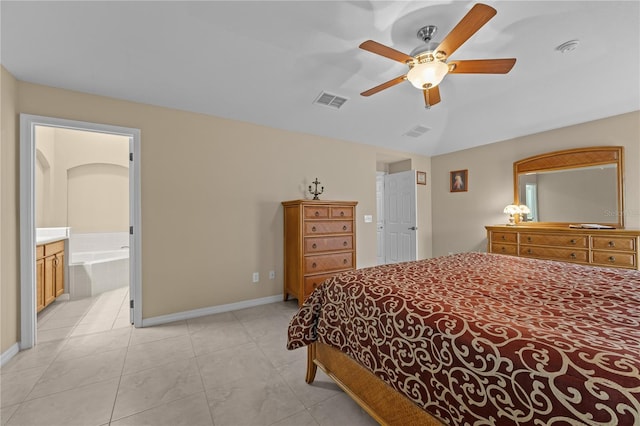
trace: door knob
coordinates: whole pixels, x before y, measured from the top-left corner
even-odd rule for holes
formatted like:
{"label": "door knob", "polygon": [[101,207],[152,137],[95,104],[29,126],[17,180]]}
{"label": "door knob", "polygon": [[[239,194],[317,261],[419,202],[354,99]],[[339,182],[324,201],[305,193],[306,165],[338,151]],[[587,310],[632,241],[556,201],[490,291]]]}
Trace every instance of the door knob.
{"label": "door knob", "polygon": [[407,229],[411,230],[415,230],[414,231],[418,229],[416,226],[413,226]]}

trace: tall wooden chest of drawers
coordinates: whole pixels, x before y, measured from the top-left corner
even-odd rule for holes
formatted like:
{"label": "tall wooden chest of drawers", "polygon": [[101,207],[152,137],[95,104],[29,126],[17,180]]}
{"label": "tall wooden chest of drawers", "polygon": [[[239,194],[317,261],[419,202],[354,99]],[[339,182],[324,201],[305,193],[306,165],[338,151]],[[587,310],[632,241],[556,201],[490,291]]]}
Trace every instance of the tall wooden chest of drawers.
{"label": "tall wooden chest of drawers", "polygon": [[355,209],[358,202],[348,201],[301,200],[282,202],[284,210],[284,301],[288,300],[289,294],[297,299],[300,306],[304,301],[319,284],[339,272],[356,269],[356,252]]}
{"label": "tall wooden chest of drawers", "polygon": [[640,269],[640,263],[638,258],[640,253],[640,230],[622,229],[583,229],[519,225],[517,226],[486,226],[488,247],[488,252],[569,262],[629,269]]}

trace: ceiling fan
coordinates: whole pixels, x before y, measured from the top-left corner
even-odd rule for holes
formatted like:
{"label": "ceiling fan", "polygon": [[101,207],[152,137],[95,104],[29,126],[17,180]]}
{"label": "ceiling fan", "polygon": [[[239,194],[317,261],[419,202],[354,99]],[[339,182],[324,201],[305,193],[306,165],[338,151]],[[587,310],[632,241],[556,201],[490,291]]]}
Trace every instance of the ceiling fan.
{"label": "ceiling fan", "polygon": [[445,60],[451,55],[497,13],[495,9],[487,5],[478,3],[467,13],[439,45],[435,46],[431,41],[437,29],[433,24],[421,28],[416,35],[425,43],[412,51],[409,55],[371,40],[364,41],[359,47],[365,50],[405,64],[410,68],[407,74],[395,78],[361,93],[362,96],[369,96],[407,80],[416,88],[423,90],[425,107],[429,108],[441,101],[438,85],[447,74],[471,74],[475,73],[490,74],[505,74],[509,72],[516,62],[516,58],[498,59],[456,60],[448,62]]}

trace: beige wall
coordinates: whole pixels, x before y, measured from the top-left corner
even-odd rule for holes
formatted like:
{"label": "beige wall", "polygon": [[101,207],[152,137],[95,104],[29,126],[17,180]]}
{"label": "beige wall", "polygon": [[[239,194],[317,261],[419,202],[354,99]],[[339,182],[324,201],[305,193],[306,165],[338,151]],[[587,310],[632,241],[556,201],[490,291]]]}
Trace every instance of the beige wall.
{"label": "beige wall", "polygon": [[[375,215],[375,181],[377,160],[390,158],[396,161],[409,159],[415,168],[430,173],[430,158],[379,149],[369,146],[279,130],[242,122],[122,101],[21,82],[14,83],[17,94],[12,97],[2,95],[13,108],[7,115],[17,121],[17,114],[23,113],[121,126],[141,129],[142,290],[144,318],[282,294],[282,201],[306,197],[306,187],[317,176],[325,187],[324,199],[357,200],[357,265],[361,267],[376,265],[376,223],[364,223],[363,214]],[[418,194],[419,258],[431,257],[430,187],[419,186]],[[18,297],[14,294],[5,301],[13,311],[14,318],[2,324],[14,334],[6,339],[9,345],[16,341]],[[17,279],[17,226],[12,226],[7,245],[14,249],[10,272],[14,286]],[[9,134],[9,162],[17,163],[17,129]],[[16,197],[19,186],[17,175],[12,175],[5,184]],[[253,271],[260,272],[261,280],[257,285],[250,282]],[[269,270],[276,270],[276,280],[268,280]],[[8,258],[3,254],[3,265]]]}
{"label": "beige wall", "polygon": [[[513,201],[513,162],[534,155],[558,150],[591,146],[625,146],[625,227],[630,228],[640,228],[640,111],[630,113],[527,136],[440,156],[432,157],[432,203],[438,207],[433,209],[433,256],[443,255],[449,252],[486,251],[486,225],[506,223],[507,217],[501,212],[505,206]],[[449,171],[469,168],[469,192],[449,193]]]}
{"label": "beige wall", "polygon": [[19,281],[19,221],[18,208],[19,204],[18,179],[18,160],[19,152],[17,139],[18,127],[17,109],[18,83],[4,68],[0,66],[0,217],[0,353],[3,353],[19,340],[19,328],[18,324],[20,292]]}
{"label": "beige wall", "polygon": [[[68,129],[36,126],[37,165],[36,170],[36,227],[71,227],[72,232],[78,233],[99,232],[126,232],[129,226],[128,207],[128,165],[129,137]],[[42,164],[49,166],[48,170],[39,169]]]}

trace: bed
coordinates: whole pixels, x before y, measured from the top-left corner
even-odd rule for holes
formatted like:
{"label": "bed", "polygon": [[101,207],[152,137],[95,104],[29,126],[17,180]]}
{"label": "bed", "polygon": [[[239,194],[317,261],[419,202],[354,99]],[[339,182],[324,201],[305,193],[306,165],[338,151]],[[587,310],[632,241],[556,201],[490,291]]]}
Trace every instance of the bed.
{"label": "bed", "polygon": [[292,319],[289,326],[287,348],[291,350],[308,346],[307,382],[312,383],[318,365],[381,424],[452,424],[593,424],[640,425],[640,272],[483,253],[463,253],[426,260],[368,268],[342,273],[326,281],[312,293]]}

